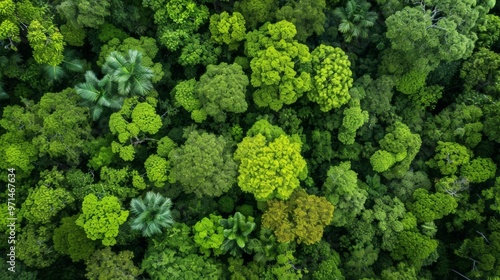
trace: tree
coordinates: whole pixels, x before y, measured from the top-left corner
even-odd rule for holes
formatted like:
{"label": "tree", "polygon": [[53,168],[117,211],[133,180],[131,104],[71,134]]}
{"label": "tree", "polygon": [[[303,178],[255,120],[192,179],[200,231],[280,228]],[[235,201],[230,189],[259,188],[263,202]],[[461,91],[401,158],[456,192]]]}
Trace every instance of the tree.
{"label": "tree", "polygon": [[160,187],[164,186],[167,181],[171,182],[174,181],[172,177],[169,173],[171,168],[170,163],[166,159],[155,154],[153,154],[148,157],[144,163],[148,179],[153,182],[156,187]]}
{"label": "tree", "polygon": [[491,95],[495,95],[499,91],[498,80],[497,76],[500,70],[500,55],[486,48],[481,47],[478,51],[474,52],[463,64],[460,72],[460,76],[464,81],[465,93],[470,92],[474,93],[477,92]]}
{"label": "tree", "polygon": [[490,158],[477,158],[472,160],[467,164],[461,166],[460,172],[461,176],[463,176],[472,183],[483,183],[489,179],[494,178],[497,170],[496,165]]}
{"label": "tree", "polygon": [[311,62],[311,56],[307,46],[299,43],[293,39],[297,32],[295,26],[286,19],[274,24],[266,23],[258,30],[253,31],[247,34],[247,41],[245,46],[245,50],[249,57],[251,57],[250,66],[252,70],[251,81],[252,86],[258,88],[254,93],[254,102],[260,107],[269,107],[275,111],[279,111],[284,104],[292,104],[300,97],[311,89],[311,80],[310,73],[300,67]]}
{"label": "tree", "polygon": [[300,154],[302,142],[295,136],[290,137],[283,134],[272,140],[266,140],[266,137],[260,133],[256,134],[258,135],[245,137],[238,147],[234,154],[234,159],[239,162],[239,169],[238,184],[243,191],[254,193],[256,200],[265,200],[273,198],[284,199],[288,199],[295,188],[299,186],[299,180],[305,180],[307,173],[307,168],[306,163]]}
{"label": "tree", "polygon": [[343,35],[345,42],[350,42],[354,39],[362,38],[365,39],[368,37],[368,29],[374,26],[375,22],[377,19],[377,12],[369,11],[371,4],[364,0],[349,0],[344,7],[339,7],[334,10],[334,14],[340,21],[338,29]]}
{"label": "tree", "polygon": [[373,168],[378,172],[383,172],[382,175],[388,179],[397,178],[401,178],[409,169],[412,162],[419,150],[422,142],[419,135],[411,133],[410,129],[405,124],[398,121],[393,125],[386,129],[386,135],[379,142],[381,149],[374,153],[370,159]]}
{"label": "tree", "polygon": [[37,227],[32,224],[29,224],[24,227],[16,240],[15,246],[16,250],[16,257],[29,267],[38,268],[46,268],[51,266],[58,259],[59,255],[54,249],[51,243],[51,239],[53,228],[49,226],[43,226]]}
{"label": "tree", "polygon": [[351,162],[343,162],[336,166],[333,166],[328,169],[327,176],[322,189],[326,198],[335,208],[335,214],[333,218],[332,224],[339,227],[352,223],[357,215],[364,209],[364,204],[369,194],[363,189],[358,186],[357,173],[351,170]]}
{"label": "tree", "polygon": [[138,268],[134,265],[133,261],[134,253],[127,250],[121,251],[117,254],[112,252],[110,246],[97,251],[86,261],[87,279],[115,279],[132,280],[141,274]]}
{"label": "tree", "polygon": [[33,223],[37,223],[44,224],[49,223],[54,216],[68,205],[72,203],[74,199],[71,193],[62,188],[51,189],[43,185],[31,190],[28,196],[21,207],[21,211],[26,219]]}
{"label": "tree", "polygon": [[405,231],[407,230],[401,232],[398,236],[398,245],[396,249],[391,252],[391,256],[396,260],[401,260],[406,259],[415,266],[418,267],[422,265],[425,259],[429,257],[436,250],[438,245],[438,241],[414,231]]}
{"label": "tree", "polygon": [[416,217],[419,222],[431,222],[435,220],[440,219],[445,216],[453,212],[458,205],[454,198],[447,194],[441,193],[429,194],[428,190],[422,189],[417,189],[413,195],[414,201],[409,208]]}
{"label": "tree", "polygon": [[249,236],[255,228],[256,225],[253,217],[247,217],[243,216],[240,212],[236,212],[233,217],[230,217],[226,219],[220,219],[219,222],[223,228],[224,240],[220,248],[223,253],[229,253],[234,256],[238,255],[241,251],[245,252],[249,252],[249,250],[246,246],[249,240]]}
{"label": "tree", "polygon": [[244,113],[248,106],[246,102],[246,88],[249,83],[248,78],[242,69],[238,64],[232,64],[222,63],[218,65],[211,65],[207,66],[206,73],[202,75],[196,87],[195,91],[201,104],[202,109],[217,122],[223,122],[226,118],[225,112]]}
{"label": "tree", "polygon": [[117,198],[113,196],[106,196],[100,200],[93,194],[90,194],[85,197],[82,206],[82,212],[75,223],[84,229],[88,237],[92,240],[102,239],[102,244],[106,246],[113,246],[116,242],[115,238],[118,234],[119,226],[125,222],[130,212],[126,210],[121,210],[120,204]]}
{"label": "tree", "polygon": [[75,223],[78,218],[78,214],[74,216],[61,218],[61,225],[55,229],[52,239],[54,244],[54,249],[62,254],[69,255],[73,262],[77,262],[81,260],[86,261],[95,252],[96,242],[88,239],[84,230]]}
{"label": "tree", "polygon": [[500,18],[496,15],[492,14],[488,14],[483,18],[478,20],[476,27],[477,37],[478,35],[478,41],[476,42],[476,46],[481,47],[489,48],[494,45],[495,41],[496,43],[500,37]]}
{"label": "tree", "polygon": [[308,99],[319,104],[322,111],[327,112],[332,109],[336,109],[347,103],[350,99],[349,90],[353,83],[352,72],[350,69],[351,64],[347,56],[342,49],[324,45],[319,45],[311,54],[313,73],[312,79],[313,81],[313,90],[308,93]]}
{"label": "tree", "polygon": [[103,73],[110,76],[110,80],[117,84],[117,92],[119,95],[128,97],[136,95],[146,96],[153,88],[151,81],[153,75],[153,71],[147,67],[143,66],[142,59],[142,53],[136,50],[129,50],[126,56],[122,56],[119,52],[113,52],[107,57],[105,62],[102,67]]}
{"label": "tree", "polygon": [[145,256],[142,261],[141,268],[153,279],[181,279],[185,280],[190,279],[205,279],[214,280],[221,279],[223,274],[221,264],[215,262],[213,258],[207,258],[197,254],[198,250],[191,234],[191,228],[185,224],[181,223],[176,223],[172,228],[168,229],[164,235],[156,236],[148,246]]}
{"label": "tree", "polygon": [[324,28],[327,18],[324,12],[326,5],[325,0],[304,0],[300,1],[293,1],[289,2],[278,10],[276,13],[276,21],[286,20],[294,24],[297,29],[297,33],[296,37],[298,41],[305,42],[307,38],[314,34],[319,36],[324,32]]}
{"label": "tree", "polygon": [[244,16],[248,30],[254,30],[263,23],[268,22],[272,22],[275,16],[275,12],[278,8],[278,1],[274,0],[243,0],[235,2],[235,10],[239,12]]}
{"label": "tree", "polygon": [[240,42],[245,39],[246,31],[245,24],[245,20],[243,16],[239,12],[235,12],[230,16],[227,12],[223,12],[219,14],[213,14],[210,18],[210,22],[209,29],[212,36],[210,37],[219,44],[227,44],[230,50],[236,50],[239,46]]}
{"label": "tree", "polygon": [[278,241],[283,243],[295,241],[299,244],[303,243],[310,245],[320,241],[323,235],[324,228],[332,222],[334,207],[327,199],[313,195],[309,195],[303,190],[295,190],[292,196],[285,202],[277,200],[269,200],[267,210],[262,216],[262,225],[274,231]]}
{"label": "tree", "polygon": [[135,216],[132,221],[131,226],[133,230],[141,231],[144,237],[150,237],[162,233],[162,228],[169,228],[173,225],[174,221],[171,215],[170,206],[171,208],[171,200],[162,196],[161,194],[150,192],[148,192],[143,200],[142,198],[135,198],[130,202],[131,211]]}
{"label": "tree", "polygon": [[90,107],[91,115],[94,121],[98,120],[105,108],[115,109],[116,110],[121,108],[123,99],[114,94],[113,85],[109,75],[104,76],[102,79],[98,79],[94,73],[90,70],[85,73],[85,82],[76,85],[75,88],[77,94],[84,99],[84,104]]}
{"label": "tree", "polygon": [[28,41],[33,50],[33,56],[36,62],[40,64],[48,64],[52,66],[55,66],[61,63],[63,59],[64,44],[63,37],[57,28],[52,23],[42,24],[37,20],[35,20],[30,23],[28,30]]}
{"label": "tree", "polygon": [[37,104],[28,101],[23,108],[16,105],[4,107],[4,117],[0,120],[0,124],[8,133],[2,137],[7,144],[5,148],[1,148],[8,160],[11,156],[19,156],[19,161],[13,162],[23,170],[29,170],[31,163],[24,160],[34,160],[36,156],[40,157],[47,156],[54,160],[63,159],[66,164],[75,165],[80,162],[80,158],[86,153],[85,148],[86,141],[92,139],[90,126],[88,122],[87,109],[77,106],[78,98],[73,89],[68,88],[59,93],[46,93]]}
{"label": "tree", "polygon": [[436,168],[440,170],[441,174],[446,175],[450,175],[454,174],[458,171],[458,167],[465,164],[469,163],[471,155],[471,152],[465,147],[457,143],[451,142],[445,142],[439,141],[435,151],[436,153],[434,157],[426,163],[432,168]]}
{"label": "tree", "polygon": [[338,138],[340,142],[347,145],[351,145],[355,142],[356,132],[362,125],[368,121],[369,117],[367,111],[362,111],[358,100],[351,100],[352,107],[344,109],[343,115],[344,115],[341,128],[339,130]]}
{"label": "tree", "polygon": [[215,256],[222,254],[221,247],[223,243],[225,238],[224,233],[224,229],[219,223],[222,218],[222,216],[211,214],[210,213],[210,217],[205,217],[199,221],[193,226],[194,238],[195,243],[199,246],[200,252],[204,253],[207,257],[211,255],[212,251]]}
{"label": "tree", "polygon": [[227,141],[222,136],[218,136],[204,132],[192,131],[187,135],[187,139],[183,146],[176,148],[170,152],[169,157],[172,165],[171,176],[182,184],[183,188],[186,193],[195,193],[200,199],[203,195],[214,196],[219,196],[230,189],[236,180],[237,171],[236,170],[237,166],[231,157]]}
{"label": "tree", "polygon": [[66,19],[69,23],[75,26],[80,26],[92,28],[98,28],[105,23],[105,18],[110,15],[110,1],[106,0],[104,1],[88,0],[84,0],[76,2],[70,0],[66,0],[56,7],[60,15]]}

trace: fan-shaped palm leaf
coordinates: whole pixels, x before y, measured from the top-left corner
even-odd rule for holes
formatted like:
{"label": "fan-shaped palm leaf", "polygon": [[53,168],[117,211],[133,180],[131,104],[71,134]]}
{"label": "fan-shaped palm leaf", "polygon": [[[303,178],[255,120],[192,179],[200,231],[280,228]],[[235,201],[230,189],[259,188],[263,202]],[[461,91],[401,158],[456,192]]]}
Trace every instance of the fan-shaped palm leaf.
{"label": "fan-shaped palm leaf", "polygon": [[131,224],[131,228],[134,230],[138,230],[142,231],[143,236],[147,237],[161,233],[163,228],[167,228],[172,226],[174,222],[171,216],[170,208],[172,204],[170,199],[164,197],[159,194],[151,192],[147,192],[145,199],[140,198],[136,198],[131,201],[131,212],[136,215]]}

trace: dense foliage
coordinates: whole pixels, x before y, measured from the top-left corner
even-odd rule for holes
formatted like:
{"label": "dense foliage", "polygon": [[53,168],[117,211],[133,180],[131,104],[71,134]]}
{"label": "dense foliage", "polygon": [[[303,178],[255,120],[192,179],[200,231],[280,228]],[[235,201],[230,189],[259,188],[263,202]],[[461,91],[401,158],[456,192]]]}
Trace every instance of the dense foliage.
{"label": "dense foliage", "polygon": [[5,187],[0,194],[0,279],[369,279],[497,279],[500,275],[500,36],[500,5],[494,0],[138,0],[60,0],[54,1],[0,0],[0,180]]}

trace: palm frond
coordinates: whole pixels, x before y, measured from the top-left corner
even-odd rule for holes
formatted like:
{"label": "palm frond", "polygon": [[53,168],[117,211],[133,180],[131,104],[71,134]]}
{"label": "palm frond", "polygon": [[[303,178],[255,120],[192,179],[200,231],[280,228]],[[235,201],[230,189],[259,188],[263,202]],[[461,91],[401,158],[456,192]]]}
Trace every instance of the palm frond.
{"label": "palm frond", "polygon": [[61,80],[65,75],[65,73],[64,69],[60,66],[44,65],[42,68],[44,73],[48,80],[52,82]]}
{"label": "palm frond", "polygon": [[63,64],[68,71],[73,72],[80,73],[84,71],[84,61],[79,59],[71,59],[73,60],[65,61],[64,60],[64,64]]}

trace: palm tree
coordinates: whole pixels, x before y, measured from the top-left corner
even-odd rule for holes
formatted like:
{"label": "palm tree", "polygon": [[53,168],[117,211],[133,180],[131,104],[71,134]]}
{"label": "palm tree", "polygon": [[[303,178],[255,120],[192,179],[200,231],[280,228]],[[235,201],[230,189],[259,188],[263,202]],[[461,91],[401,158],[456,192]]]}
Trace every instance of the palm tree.
{"label": "palm tree", "polygon": [[122,56],[119,52],[112,52],[106,59],[105,63],[102,67],[103,73],[110,75],[112,81],[118,83],[118,94],[125,96],[141,95],[144,96],[153,88],[151,81],[153,74],[152,70],[142,65],[142,54],[136,50],[129,50],[126,56]]}
{"label": "palm tree", "polygon": [[227,219],[221,219],[220,222],[221,225],[224,229],[224,234],[225,240],[221,246],[221,250],[225,253],[229,251],[231,255],[236,256],[241,251],[249,253],[250,251],[246,244],[249,240],[249,235],[254,229],[256,225],[254,221],[253,217],[246,217],[239,212],[235,212],[234,217],[230,217]]}
{"label": "palm tree", "polygon": [[131,224],[131,228],[134,230],[138,230],[142,231],[142,236],[147,237],[162,233],[162,228],[169,228],[173,225],[174,221],[171,215],[170,208],[172,204],[170,199],[164,197],[160,194],[151,192],[148,192],[144,200],[141,198],[134,198],[131,202],[131,212],[136,215]]}
{"label": "palm tree", "polygon": [[85,78],[86,82],[76,85],[76,91],[85,101],[83,102],[91,107],[91,114],[94,121],[98,119],[102,113],[104,107],[115,109],[120,109],[122,105],[122,98],[113,95],[113,85],[111,82],[111,78],[108,74],[100,80],[96,76],[92,71],[87,71],[85,74]]}
{"label": "palm tree", "polygon": [[362,38],[368,38],[368,29],[373,26],[377,19],[377,15],[374,11],[369,11],[371,4],[365,0],[349,0],[346,4],[346,6],[337,8],[334,11],[334,15],[340,19],[340,23],[337,29],[343,34],[345,42],[350,42],[354,39],[359,37]]}

